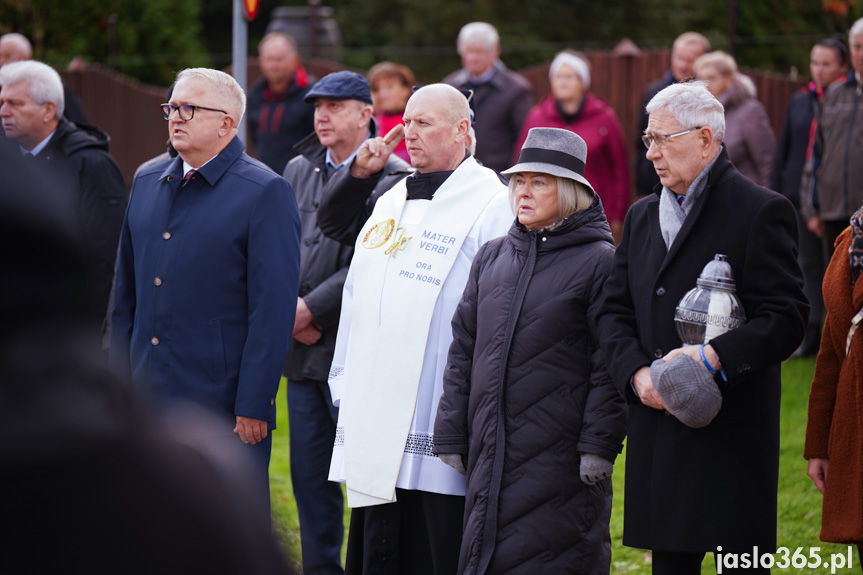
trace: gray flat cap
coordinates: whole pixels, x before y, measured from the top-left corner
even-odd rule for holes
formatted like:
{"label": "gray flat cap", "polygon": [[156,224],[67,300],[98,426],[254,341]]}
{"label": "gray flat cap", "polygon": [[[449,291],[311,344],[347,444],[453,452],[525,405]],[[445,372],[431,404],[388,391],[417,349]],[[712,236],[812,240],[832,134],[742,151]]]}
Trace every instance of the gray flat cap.
{"label": "gray flat cap", "polygon": [[319,97],[327,98],[333,100],[356,100],[371,104],[372,102],[369,84],[365,77],[357,73],[349,71],[339,71],[327,75],[314,84],[304,98],[304,102],[310,102]]}
{"label": "gray flat cap", "polygon": [[652,382],[670,413],[687,426],[694,428],[706,427],[719,412],[722,404],[722,395],[712,376],[697,362],[685,354],[681,354],[668,361],[657,360],[652,363],[650,370]]}

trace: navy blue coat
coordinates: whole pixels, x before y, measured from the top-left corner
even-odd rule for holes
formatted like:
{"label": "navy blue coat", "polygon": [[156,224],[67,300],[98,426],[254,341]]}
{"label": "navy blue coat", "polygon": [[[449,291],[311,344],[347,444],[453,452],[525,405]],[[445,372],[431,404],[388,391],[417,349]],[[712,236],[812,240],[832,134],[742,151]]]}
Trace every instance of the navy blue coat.
{"label": "navy blue coat", "polygon": [[180,158],[145,169],[135,179],[121,235],[112,316],[111,357],[116,363],[130,367],[133,380],[159,398],[184,397],[215,408],[223,414],[244,416],[268,421],[272,430],[275,426],[275,398],[294,322],[299,280],[299,217],[293,190],[286,180],[243,153],[244,145],[236,137],[220,154],[200,169],[186,186],[181,186],[183,165]]}

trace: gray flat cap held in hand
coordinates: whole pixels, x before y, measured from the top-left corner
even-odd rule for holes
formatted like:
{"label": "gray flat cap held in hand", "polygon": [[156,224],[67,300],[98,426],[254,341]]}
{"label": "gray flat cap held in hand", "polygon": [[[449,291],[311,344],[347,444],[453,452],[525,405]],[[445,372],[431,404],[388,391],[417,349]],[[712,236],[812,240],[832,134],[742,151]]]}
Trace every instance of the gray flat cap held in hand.
{"label": "gray flat cap held in hand", "polygon": [[712,376],[697,362],[685,354],[681,354],[668,361],[658,359],[651,364],[650,373],[653,384],[670,413],[687,426],[694,428],[706,427],[719,412],[722,404],[722,395]]}
{"label": "gray flat cap held in hand", "polygon": [[575,180],[585,185],[595,192],[592,186],[584,176],[584,171],[587,154],[587,147],[583,139],[573,132],[564,129],[539,127],[530,129],[520,152],[518,160],[515,166],[500,173],[504,175],[511,175],[516,173],[531,172],[543,173]]}
{"label": "gray flat cap held in hand", "polygon": [[357,100],[370,104],[372,103],[370,87],[365,77],[357,73],[348,71],[339,71],[327,75],[314,84],[304,98],[304,102],[311,102],[320,97],[335,100]]}

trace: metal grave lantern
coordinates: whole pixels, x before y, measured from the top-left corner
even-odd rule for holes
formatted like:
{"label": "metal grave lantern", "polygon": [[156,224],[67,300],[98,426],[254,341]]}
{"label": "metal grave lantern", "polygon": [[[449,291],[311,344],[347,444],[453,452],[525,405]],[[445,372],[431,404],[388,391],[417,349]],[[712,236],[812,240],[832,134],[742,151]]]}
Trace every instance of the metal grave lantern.
{"label": "metal grave lantern", "polygon": [[706,264],[698,278],[696,287],[687,292],[677,306],[674,317],[678,335],[685,344],[695,345],[704,343],[745,323],[746,319],[745,311],[736,294],[736,288],[732,270],[726,255],[716,254],[714,259]]}

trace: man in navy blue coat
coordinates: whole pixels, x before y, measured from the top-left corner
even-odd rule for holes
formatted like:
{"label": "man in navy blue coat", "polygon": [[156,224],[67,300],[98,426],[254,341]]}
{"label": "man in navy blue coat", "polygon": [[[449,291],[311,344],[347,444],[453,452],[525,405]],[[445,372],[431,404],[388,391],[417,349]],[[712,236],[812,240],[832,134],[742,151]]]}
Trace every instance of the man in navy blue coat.
{"label": "man in navy blue coat", "polygon": [[300,222],[293,190],[287,181],[244,153],[244,146],[235,134],[245,110],[245,94],[232,77],[217,70],[187,69],[178,75],[170,103],[161,106],[169,127],[169,137],[179,157],[143,170],[135,179],[121,235],[112,316],[111,356],[116,365],[129,369],[136,385],[155,400],[187,399],[207,406],[231,419],[221,440],[243,441],[251,458],[250,476],[260,483],[262,502],[268,503],[268,464],[276,416],[275,399],[293,325],[298,291]]}

